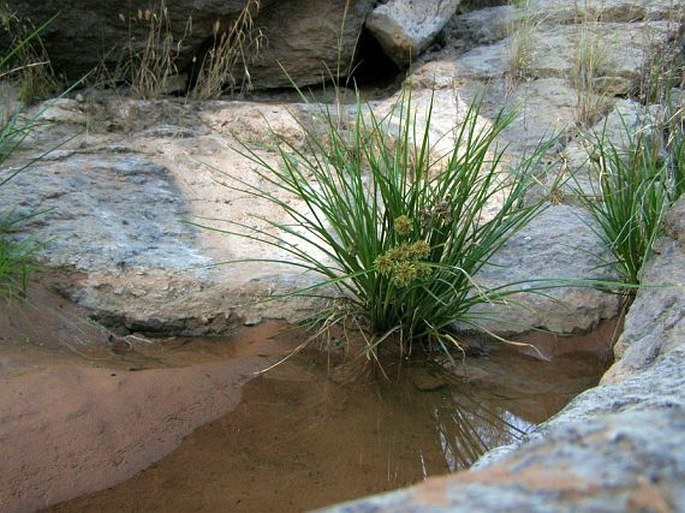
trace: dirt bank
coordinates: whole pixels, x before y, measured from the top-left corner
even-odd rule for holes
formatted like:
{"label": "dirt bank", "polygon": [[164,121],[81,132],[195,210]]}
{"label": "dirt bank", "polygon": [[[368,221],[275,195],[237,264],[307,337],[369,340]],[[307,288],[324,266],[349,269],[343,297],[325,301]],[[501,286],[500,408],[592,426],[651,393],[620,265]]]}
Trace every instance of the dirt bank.
{"label": "dirt bank", "polygon": [[143,469],[175,448],[193,429],[231,411],[241,400],[241,387],[254,376],[254,372],[266,366],[269,360],[260,354],[275,354],[270,341],[257,338],[243,345],[243,355],[221,360],[204,353],[190,360],[183,356],[166,368],[139,370],[159,365],[143,353],[147,342],[136,337],[119,338],[89,322],[83,312],[53,290],[54,284],[69,277],[57,274],[44,274],[31,285],[28,303],[15,303],[0,310],[0,438],[3,458],[0,480],[0,510],[6,513],[31,511],[62,500],[115,484]]}

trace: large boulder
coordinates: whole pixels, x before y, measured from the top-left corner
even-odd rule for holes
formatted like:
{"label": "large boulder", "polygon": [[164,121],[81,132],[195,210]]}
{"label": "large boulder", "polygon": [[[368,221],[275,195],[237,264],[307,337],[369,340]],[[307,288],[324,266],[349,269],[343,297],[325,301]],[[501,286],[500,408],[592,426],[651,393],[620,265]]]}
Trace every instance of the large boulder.
{"label": "large boulder", "polygon": [[[250,74],[254,86],[260,89],[290,85],[290,78],[300,85],[319,83],[328,69],[335,70],[340,62],[345,71],[354,58],[355,47],[366,16],[373,6],[372,0],[355,0],[350,2],[302,0],[260,0],[258,9],[252,8],[253,29],[262,31],[267,41],[267,46]],[[121,59],[122,49],[130,45],[137,49],[145,47],[150,27],[144,12],[159,13],[160,0],[129,3],[130,9],[125,4],[92,0],[48,0],[39,3],[22,0],[13,0],[7,8],[20,20],[30,20],[36,27],[53,16],[58,15],[41,36],[56,69],[72,78],[78,78],[103,63],[113,66]],[[215,39],[215,26],[227,28],[245,7],[245,0],[183,0],[166,3],[170,30],[178,47],[177,66],[180,71],[192,71],[194,61],[200,61]],[[7,34],[0,34],[0,48],[9,43]],[[166,36],[167,27],[162,26],[162,37]],[[289,79],[281,68],[281,63],[288,73]],[[192,19],[192,31],[187,30]]]}
{"label": "large boulder", "polygon": [[250,70],[255,88],[273,88],[292,85],[284,72],[298,85],[305,85],[321,83],[332,78],[344,78],[353,67],[357,45],[365,21],[375,2],[368,0],[355,0],[347,2],[332,0],[325,1],[307,0],[274,1],[270,7],[264,7],[256,22],[263,30],[268,42],[267,46]]}
{"label": "large boulder", "polygon": [[367,29],[372,33],[381,45],[386,53],[399,67],[404,68],[431,44],[439,33],[456,12],[462,0],[436,0],[428,1],[400,0],[392,0],[375,8],[369,16],[366,25]]}

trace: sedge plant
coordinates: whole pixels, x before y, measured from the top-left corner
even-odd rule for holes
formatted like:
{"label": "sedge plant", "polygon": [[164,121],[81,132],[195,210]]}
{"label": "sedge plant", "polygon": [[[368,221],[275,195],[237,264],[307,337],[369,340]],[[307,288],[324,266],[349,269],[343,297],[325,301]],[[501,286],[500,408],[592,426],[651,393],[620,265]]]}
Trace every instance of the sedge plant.
{"label": "sedge plant", "polygon": [[[510,170],[504,169],[504,150],[495,143],[499,135],[513,121],[515,113],[501,111],[490,123],[482,124],[479,101],[469,106],[462,123],[454,129],[452,149],[445,151],[431,137],[432,98],[425,117],[418,118],[410,92],[405,94],[387,115],[378,116],[358,99],[348,120],[342,123],[327,105],[314,106],[326,127],[322,129],[301,123],[305,138],[305,146],[297,146],[274,132],[278,164],[271,163],[245,144],[239,151],[256,165],[262,185],[226,174],[228,187],[268,203],[285,214],[286,220],[261,219],[270,229],[261,229],[231,220],[224,232],[256,240],[288,253],[288,264],[321,278],[315,285],[296,290],[288,295],[316,295],[336,298],[335,306],[316,317],[330,323],[354,320],[368,335],[369,348],[374,349],[391,334],[399,335],[403,349],[410,351],[414,343],[431,342],[446,350],[458,343],[451,328],[457,320],[477,326],[477,318],[471,315],[473,305],[499,301],[521,290],[521,284],[488,288],[478,286],[476,274],[513,233],[530,221],[543,207],[543,202],[527,203],[523,199],[532,183],[531,173],[548,147],[542,144]],[[263,183],[269,183],[276,192],[268,192]],[[282,259],[258,260],[283,264]]]}
{"label": "sedge plant", "polygon": [[[641,281],[641,269],[652,253],[655,241],[662,234],[662,222],[668,208],[676,198],[682,186],[682,179],[678,173],[677,155],[664,159],[662,143],[654,143],[660,136],[643,129],[633,133],[624,125],[627,145],[619,146],[608,139],[605,134],[596,134],[593,146],[594,177],[590,182],[590,192],[583,194],[578,187],[578,198],[589,211],[595,223],[592,228],[611,253],[613,260],[604,263],[619,272],[620,280],[625,284],[639,285]],[[674,150],[678,152],[678,142],[674,141]]]}

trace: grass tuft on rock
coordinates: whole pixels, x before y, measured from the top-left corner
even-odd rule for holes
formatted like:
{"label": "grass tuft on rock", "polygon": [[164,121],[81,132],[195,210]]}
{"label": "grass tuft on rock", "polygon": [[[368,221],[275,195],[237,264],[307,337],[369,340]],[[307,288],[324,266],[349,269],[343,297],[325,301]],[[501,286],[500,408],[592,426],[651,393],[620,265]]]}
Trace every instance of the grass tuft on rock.
{"label": "grass tuft on rock", "polygon": [[643,127],[633,132],[624,123],[624,145],[615,144],[604,134],[595,134],[593,148],[593,178],[590,183],[590,191],[584,193],[577,186],[577,195],[582,204],[588,209],[596,223],[595,232],[610,250],[615,260],[605,263],[617,270],[623,283],[637,285],[641,283],[641,270],[652,254],[655,242],[662,233],[663,220],[667,210],[682,192],[685,183],[683,179],[684,143],[682,127],[682,112],[670,114],[665,145],[659,129]]}
{"label": "grass tuft on rock", "polygon": [[[29,277],[33,268],[32,259],[39,246],[32,240],[16,241],[11,236],[17,225],[36,214],[17,215],[12,206],[6,208],[0,201],[0,298],[7,301],[25,295]],[[30,133],[37,123],[36,118],[22,119],[19,112],[0,112],[0,188],[23,171],[33,163],[31,159],[23,164],[12,167],[5,167],[6,162]],[[0,79],[13,78],[19,74],[22,82],[26,80],[26,75],[22,72],[45,66],[45,61],[33,62],[34,54],[31,49],[35,46],[42,47],[39,41],[39,34],[52,22],[52,18],[23,38],[15,40],[12,46],[0,55]]]}
{"label": "grass tuft on rock", "polygon": [[521,290],[523,283],[487,289],[478,285],[476,275],[502,245],[544,207],[543,201],[527,203],[523,199],[533,182],[531,174],[549,146],[543,143],[514,166],[504,166],[504,150],[495,141],[516,115],[502,110],[492,121],[484,121],[477,101],[464,110],[463,122],[450,133],[435,140],[431,133],[433,96],[421,110],[409,93],[405,93],[387,114],[380,116],[358,98],[347,118],[340,119],[334,106],[309,104],[320,124],[299,123],[306,140],[302,147],[273,132],[278,161],[275,165],[245,144],[240,151],[256,165],[261,184],[224,174],[230,188],[269,203],[284,214],[287,221],[265,220],[270,229],[256,229],[248,224],[228,221],[231,227],[222,231],[259,241],[288,253],[288,263],[321,279],[314,285],[289,294],[330,297],[334,306],[315,317],[329,324],[353,322],[369,334],[368,343],[372,350],[392,334],[398,334],[406,351],[415,343],[431,343],[447,349],[459,344],[452,330],[455,320],[477,327],[478,319],[471,314],[472,306],[483,303],[496,303]]}

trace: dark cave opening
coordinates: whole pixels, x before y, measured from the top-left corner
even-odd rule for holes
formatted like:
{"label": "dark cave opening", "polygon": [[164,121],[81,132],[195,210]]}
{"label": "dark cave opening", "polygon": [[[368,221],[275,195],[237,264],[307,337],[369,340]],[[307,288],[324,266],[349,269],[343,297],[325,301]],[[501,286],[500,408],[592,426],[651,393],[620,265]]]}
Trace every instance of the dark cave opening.
{"label": "dark cave opening", "polygon": [[404,76],[403,72],[384,51],[379,42],[365,29],[363,29],[359,39],[355,58],[350,79],[360,88],[378,88],[382,89],[389,88],[397,83]]}

